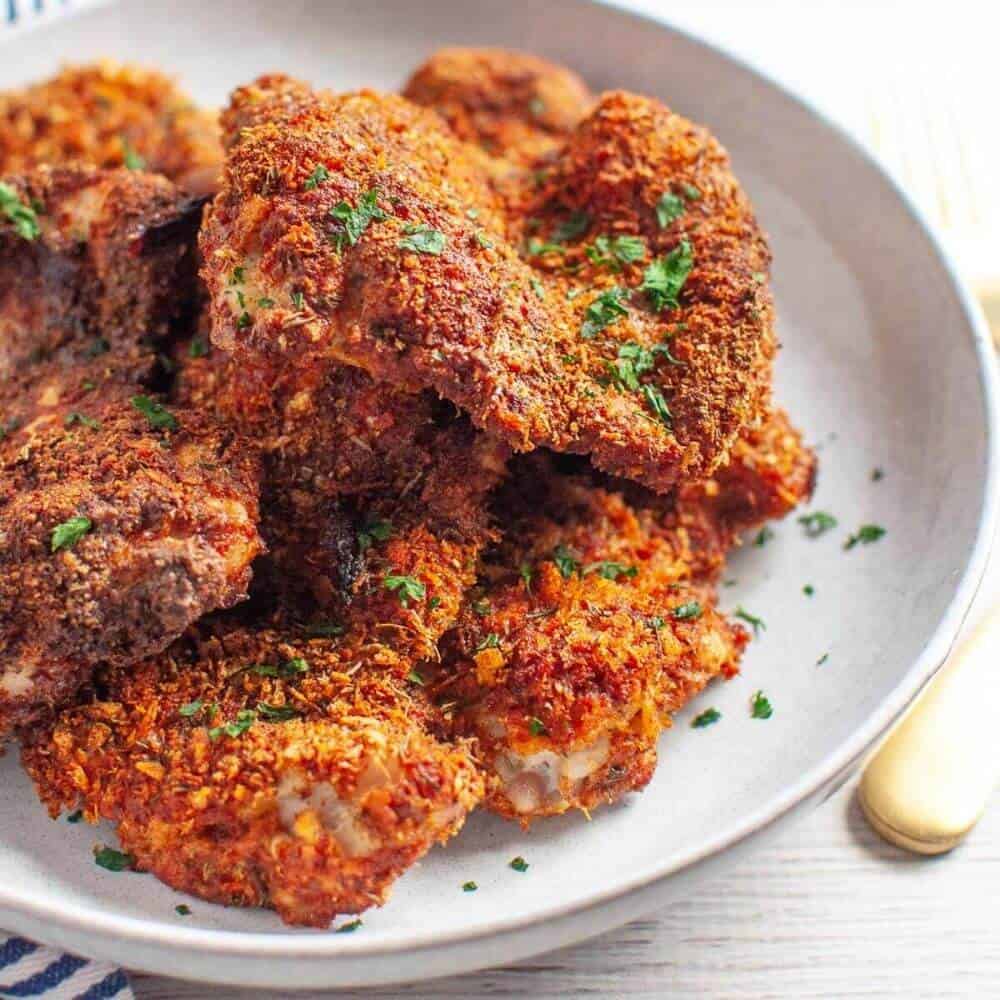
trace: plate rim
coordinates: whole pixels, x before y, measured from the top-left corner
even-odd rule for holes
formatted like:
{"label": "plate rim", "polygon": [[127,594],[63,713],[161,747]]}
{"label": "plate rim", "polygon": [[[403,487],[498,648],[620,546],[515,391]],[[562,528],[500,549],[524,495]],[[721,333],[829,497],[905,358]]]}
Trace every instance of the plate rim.
{"label": "plate rim", "polygon": [[[164,924],[144,917],[96,912],[85,904],[50,896],[47,900],[20,896],[9,886],[0,886],[0,902],[7,924],[16,924],[18,915],[52,922],[59,931],[80,933],[84,939],[175,950],[227,958],[341,960],[455,952],[456,966],[435,974],[446,975],[491,965],[489,953],[480,960],[457,959],[459,949],[474,941],[496,938],[574,918],[582,925],[587,914],[653,890],[671,878],[725,853],[771,828],[786,815],[809,802],[840,777],[851,772],[863,753],[885,732],[930,681],[946,659],[967,616],[986,569],[1000,513],[1000,379],[995,348],[981,308],[947,248],[923,210],[867,148],[822,109],[765,69],[727,47],[672,22],[669,17],[630,8],[623,0],[575,0],[582,6],[601,9],[650,24],[727,61],[811,118],[846,147],[881,181],[919,230],[951,286],[973,344],[985,416],[986,460],[975,540],[953,594],[923,651],[902,674],[890,693],[846,739],[784,789],[737,822],[693,848],[679,849],[612,886],[572,903],[554,903],[527,916],[498,918],[488,927],[439,933],[414,931],[393,942],[366,941],[363,937],[336,937],[330,933],[298,934],[293,931],[244,931],[172,926],[165,935]],[[539,939],[505,957],[505,964],[605,930],[578,926],[574,934],[557,944]],[[400,980],[387,969],[375,976],[348,976],[351,983],[391,983]],[[104,4],[84,4],[69,17]],[[267,977],[252,976],[255,983],[264,983]],[[280,985],[295,988],[286,977]],[[622,916],[620,923],[638,914]],[[192,970],[201,981],[209,979]]]}

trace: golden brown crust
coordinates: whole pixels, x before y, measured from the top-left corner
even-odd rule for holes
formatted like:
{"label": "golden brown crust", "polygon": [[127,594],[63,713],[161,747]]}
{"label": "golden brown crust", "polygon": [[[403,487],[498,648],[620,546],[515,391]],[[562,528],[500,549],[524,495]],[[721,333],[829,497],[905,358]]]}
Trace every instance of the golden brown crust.
{"label": "golden brown crust", "polygon": [[0,175],[23,172],[41,164],[56,165],[79,163],[108,168],[141,161],[143,168],[166,176],[187,189],[205,193],[214,188],[221,163],[221,152],[215,115],[198,109],[170,78],[155,71],[107,60],[92,65],[68,66],[53,78],[20,90],[0,93]]}
{"label": "golden brown crust", "polygon": [[93,697],[24,737],[23,761],[53,815],[64,809],[83,808],[87,819],[116,821],[122,848],[169,886],[221,903],[273,907],[287,923],[324,927],[339,913],[356,913],[386,901],[392,882],[434,844],[455,835],[482,794],[482,783],[464,743],[442,744],[427,731],[433,711],[417,690],[395,681],[380,661],[393,655],[379,646],[343,645],[284,632],[211,631],[207,627],[177,643],[167,654],[127,670],[105,671]]}
{"label": "golden brown crust", "polygon": [[[522,450],[540,445],[589,455],[597,466],[665,491],[680,478],[702,478],[723,460],[738,431],[757,420],[766,397],[772,343],[767,248],[722,150],[709,135],[648,99],[608,94],[570,141],[542,188],[504,219],[493,193],[478,151],[453,139],[434,115],[400,99],[366,92],[336,97],[266,80],[237,92],[227,117],[240,126],[227,136],[230,147],[224,185],[202,231],[203,271],[212,299],[214,340],[242,356],[301,358],[319,355],[353,364],[405,389],[433,388],[468,411],[474,422]],[[688,240],[695,260],[677,308],[658,313],[638,290],[643,271],[635,262],[618,272],[587,257],[581,236],[565,240],[558,257],[572,269],[553,269],[548,254],[533,253],[530,267],[502,235],[525,236],[529,214],[543,237],[586,199],[594,203],[587,236],[629,234],[644,237],[647,259],[661,258]],[[698,184],[699,198],[683,218],[661,229],[656,216],[656,201],[675,184]],[[596,331],[586,326],[602,295],[620,286],[624,315]],[[623,348],[652,353],[632,387],[612,377]],[[364,197],[374,199],[364,231],[348,231],[336,214],[362,207]],[[311,183],[318,165],[326,172],[321,183]]]}

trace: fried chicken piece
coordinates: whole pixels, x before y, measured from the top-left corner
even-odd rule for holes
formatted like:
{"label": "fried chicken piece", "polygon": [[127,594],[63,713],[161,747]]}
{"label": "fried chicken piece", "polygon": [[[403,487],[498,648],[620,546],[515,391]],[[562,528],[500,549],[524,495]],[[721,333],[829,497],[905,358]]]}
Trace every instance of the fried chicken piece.
{"label": "fried chicken piece", "polygon": [[65,67],[55,78],[19,90],[0,93],[0,175],[22,172],[43,164],[58,165],[81,163],[101,167],[131,166],[162,174],[189,190],[206,193],[214,188],[222,162],[216,115],[197,108],[169,77],[140,67],[104,61],[91,65]]}
{"label": "fried chicken piece", "polygon": [[466,419],[428,393],[410,394],[376,382],[359,370],[343,367],[257,368],[236,362],[210,347],[203,333],[194,348],[198,358],[182,358],[176,397],[185,405],[214,411],[222,421],[258,443],[265,455],[262,531],[270,552],[257,568],[259,586],[306,616],[317,616],[376,636],[416,657],[436,658],[436,641],[455,620],[465,591],[475,582],[478,555],[494,536],[486,508],[488,494],[504,473],[507,447],[472,428]]}
{"label": "fried chicken piece", "polygon": [[420,694],[393,679],[395,671],[382,661],[395,655],[383,647],[310,640],[296,633],[236,631],[213,635],[205,627],[175,644],[169,651],[130,670],[109,669],[99,677],[96,694],[24,736],[23,760],[51,814],[82,807],[87,820],[107,819],[117,823],[121,844],[137,864],[174,888],[225,904],[272,907],[286,923],[324,927],[339,913],[357,913],[386,901],[393,881],[432,847],[456,834],[483,793],[483,784],[465,742],[443,743],[431,735],[433,709]]}
{"label": "fried chicken piece", "polygon": [[[523,451],[539,446],[588,455],[597,467],[665,491],[679,479],[704,478],[723,460],[738,432],[758,420],[768,392],[769,360],[774,348],[767,280],[768,250],[721,148],[710,136],[653,101],[625,94],[606,95],[573,136],[540,192],[526,195],[518,218],[500,218],[479,150],[455,140],[436,116],[396,97],[365,92],[337,97],[266,79],[237,92],[223,122],[229,151],[223,187],[200,234],[217,344],[242,357],[284,358],[298,365],[318,356],[351,364],[406,390],[432,388],[470,413],[473,422]],[[644,257],[657,262],[642,292],[639,262],[586,255],[577,208],[593,203],[583,227],[595,237],[639,236]],[[552,253],[529,243],[532,268],[503,236],[524,231],[531,213],[574,270],[569,275],[548,265]],[[657,205],[675,189],[689,192],[684,214],[661,228]]]}
{"label": "fried chicken piece", "polygon": [[35,418],[0,441],[0,735],[33,722],[46,707],[65,702],[87,679],[97,663],[126,664],[160,650],[208,610],[232,605],[246,594],[251,561],[261,548],[257,532],[257,464],[251,451],[198,414],[168,411],[143,394],[129,401],[127,386],[89,392],[85,402],[58,406],[39,405]]}
{"label": "fried chicken piece", "polygon": [[22,177],[8,178],[3,188],[21,207],[21,224],[0,212],[0,381],[19,377],[41,360],[54,359],[69,367],[112,351],[117,363],[149,368],[154,348],[191,314],[197,295],[195,241],[203,203],[184,194],[164,178],[122,170],[103,171],[87,167],[39,168]]}
{"label": "fried chicken piece", "polygon": [[589,475],[563,475],[541,456],[514,470],[496,503],[504,541],[486,562],[481,590],[474,591],[459,624],[443,644],[443,667],[433,673],[429,691],[451,710],[455,733],[477,737],[484,766],[493,778],[487,806],[504,816],[527,820],[576,808],[588,810],[641,788],[650,780],[657,761],[656,741],[675,713],[714,677],[734,675],[748,635],[716,612],[712,587],[691,580],[691,554],[684,535],[665,528],[654,511],[633,509],[621,495],[595,486]]}
{"label": "fried chicken piece", "polygon": [[438,111],[459,138],[478,145],[494,156],[506,157],[523,166],[532,166],[555,153],[586,113],[594,99],[583,81],[572,71],[529,54],[498,49],[448,48],[440,50],[412,74],[403,91],[404,98]]}

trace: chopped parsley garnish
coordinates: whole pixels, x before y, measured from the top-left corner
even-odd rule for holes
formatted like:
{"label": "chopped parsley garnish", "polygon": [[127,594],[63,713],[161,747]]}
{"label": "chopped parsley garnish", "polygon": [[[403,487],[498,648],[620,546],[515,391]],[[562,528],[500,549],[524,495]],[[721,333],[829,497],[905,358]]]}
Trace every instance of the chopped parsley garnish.
{"label": "chopped parsley garnish", "polygon": [[691,724],[693,728],[704,728],[714,724],[722,717],[721,712],[714,708],[709,708],[702,712],[693,719]]}
{"label": "chopped parsley garnish", "polygon": [[763,526],[755,537],[753,544],[757,547],[764,547],[774,536],[773,530],[767,526]]}
{"label": "chopped parsley garnish", "polygon": [[406,677],[409,682],[419,686],[424,686],[425,681],[423,677],[416,669],[412,669]]}
{"label": "chopped parsley garnish", "polygon": [[528,242],[526,250],[529,256],[542,256],[555,253],[560,254],[566,253],[564,247],[557,243],[551,242],[544,242],[536,238],[532,238]]}
{"label": "chopped parsley garnish", "polygon": [[642,392],[648,404],[658,419],[667,427],[672,427],[672,416],[667,403],[661,391],[658,387],[647,384],[642,386]]}
{"label": "chopped parsley garnish", "polygon": [[829,653],[825,653],[817,660],[816,665],[818,666],[822,665],[826,663],[829,657]]}
{"label": "chopped parsley garnish", "polygon": [[194,716],[202,710],[203,706],[202,700],[198,699],[180,706],[177,712],[183,717],[189,718]]}
{"label": "chopped parsley garnish", "polygon": [[264,702],[258,704],[258,712],[266,720],[279,722],[288,721],[299,716],[299,712],[294,706],[288,705],[274,705]]}
{"label": "chopped parsley garnish", "polygon": [[578,211],[571,214],[554,228],[551,239],[556,243],[562,243],[576,238],[582,235],[589,229],[591,222],[590,216],[583,212]]}
{"label": "chopped parsley garnish", "polygon": [[622,576],[629,578],[636,576],[638,571],[636,567],[609,560],[603,560],[586,565],[582,570],[583,576],[595,573],[603,579],[613,581]]}
{"label": "chopped parsley garnish", "polygon": [[257,712],[252,709],[242,709],[237,714],[235,721],[208,730],[209,739],[216,742],[223,734],[232,738],[236,738],[244,734],[251,728],[257,717]]}
{"label": "chopped parsley garnish", "polygon": [[377,206],[378,193],[376,189],[371,189],[360,196],[357,206],[352,208],[346,201],[340,202],[330,210],[330,215],[343,225],[343,233],[338,235],[336,241],[338,249],[342,249],[344,240],[353,247],[368,227],[372,221],[383,221],[387,214]]}
{"label": "chopped parsley garnish", "polygon": [[524,583],[527,590],[530,591],[535,572],[532,566],[527,563],[522,563],[519,569],[519,575]]}
{"label": "chopped parsley garnish", "polygon": [[677,620],[688,620],[700,618],[703,610],[699,601],[691,601],[680,605],[672,610],[672,617]]}
{"label": "chopped parsley garnish", "polygon": [[773,714],[773,708],[768,698],[764,695],[762,691],[758,690],[753,696],[751,703],[751,717],[757,719],[769,719]]}
{"label": "chopped parsley garnish", "polygon": [[151,428],[158,429],[174,430],[177,426],[177,419],[161,404],[144,395],[139,395],[131,397],[131,406],[145,416]]}
{"label": "chopped parsley garnish", "polygon": [[473,892],[477,891],[478,887],[477,882],[469,880],[463,883],[461,887],[463,892]]}
{"label": "chopped parsley garnish", "polygon": [[304,294],[302,291],[296,291],[291,294],[291,300],[294,307],[299,310],[303,308],[305,303]]}
{"label": "chopped parsley garnish", "polygon": [[685,183],[687,184],[682,185],[682,192],[685,198],[689,201],[699,200],[702,196],[701,192],[698,188],[691,184]]}
{"label": "chopped parsley garnish", "polygon": [[431,611],[442,605],[442,600],[439,596],[434,596],[429,599],[428,603],[428,607]]}
{"label": "chopped parsley garnish", "polygon": [[304,187],[305,190],[312,190],[329,179],[329,172],[325,165],[318,164],[305,182]]}
{"label": "chopped parsley garnish", "polygon": [[811,538],[816,538],[837,526],[837,519],[827,512],[823,511],[816,511],[799,517],[798,522],[803,525],[806,535]]}
{"label": "chopped parsley garnish", "polygon": [[50,546],[53,553],[65,548],[71,548],[86,534],[92,529],[93,523],[90,518],[83,516],[75,516],[63,522],[55,527],[52,532]]}
{"label": "chopped parsley garnish", "polygon": [[871,481],[876,482],[881,481],[884,477],[884,470],[880,467],[874,467],[871,473]]}
{"label": "chopped parsley garnish", "polygon": [[533,291],[538,299],[544,301],[545,297],[545,290],[539,278],[532,276],[529,280]]}
{"label": "chopped parsley garnish", "polygon": [[627,290],[619,287],[613,287],[597,296],[587,308],[581,330],[581,338],[586,339],[592,339],[599,333],[628,313],[628,308],[624,301],[627,295]]}
{"label": "chopped parsley garnish", "polygon": [[655,210],[658,223],[661,229],[665,228],[682,215],[685,210],[685,204],[681,197],[671,192],[665,192],[660,198],[655,206]]}
{"label": "chopped parsley garnish", "polygon": [[656,631],[664,627],[665,623],[665,619],[661,616],[655,615],[648,618],[648,625]]}
{"label": "chopped parsley garnish", "polygon": [[859,528],[857,532],[848,537],[843,546],[844,550],[850,550],[858,544],[862,544],[867,545],[875,542],[882,538],[886,533],[886,529],[880,525],[872,524],[864,524]]}
{"label": "chopped parsley garnish", "polygon": [[338,623],[332,622],[316,622],[307,626],[306,632],[309,637],[314,638],[327,638],[341,636],[344,632],[344,627]]}
{"label": "chopped parsley garnish", "polygon": [[560,543],[553,551],[552,559],[563,578],[568,579],[576,573],[579,567],[579,563],[573,556],[570,551],[565,545]]}
{"label": "chopped parsley garnish", "polygon": [[[256,664],[247,668],[247,672],[263,677],[284,678],[289,678],[309,672],[309,663],[305,658],[295,657],[278,664]],[[336,634],[340,634],[343,630],[338,625],[339,630]]]}
{"label": "chopped parsley garnish", "polygon": [[180,904],[175,907],[175,911],[178,915],[183,916],[188,916],[192,912],[190,908],[187,904]]}
{"label": "chopped parsley garnish", "polygon": [[762,619],[749,613],[740,606],[734,611],[734,616],[748,623],[752,628],[755,636],[757,636],[761,630],[766,630],[766,625]]}
{"label": "chopped parsley garnish", "polygon": [[84,414],[78,411],[72,411],[66,415],[64,422],[64,426],[69,427],[77,423],[91,429],[98,429],[102,426],[99,421]]}
{"label": "chopped parsley garnish", "polygon": [[477,232],[475,235],[477,242],[483,249],[492,249],[493,245],[482,232]]}
{"label": "chopped parsley garnish", "polygon": [[803,595],[810,597],[814,596],[815,592],[815,588],[811,584],[807,584],[803,586]]}
{"label": "chopped parsley garnish", "polygon": [[377,541],[387,541],[391,536],[393,528],[390,521],[372,517],[357,534],[358,549],[362,554]]}
{"label": "chopped parsley garnish", "polygon": [[604,235],[597,237],[593,245],[586,248],[586,255],[591,262],[598,266],[610,267],[613,271],[620,271],[621,265],[633,263],[646,257],[646,245],[643,239],[637,236],[621,235],[611,237]]}
{"label": "chopped parsley garnish", "polygon": [[473,611],[478,615],[484,616],[492,612],[492,607],[489,601],[485,599],[481,599],[473,602],[471,606]]}
{"label": "chopped parsley garnish", "polygon": [[131,854],[121,852],[109,847],[103,846],[93,852],[96,865],[113,872],[119,872],[134,869],[135,859]]}
{"label": "chopped parsley garnish", "polygon": [[21,238],[31,241],[37,239],[41,232],[35,210],[20,200],[14,188],[0,180],[0,214],[4,215],[13,224],[15,231]]}
{"label": "chopped parsley garnish", "polygon": [[146,169],[146,160],[136,152],[126,135],[120,137],[123,150],[123,164],[128,170],[139,171]]}
{"label": "chopped parsley garnish", "polygon": [[266,309],[273,308],[275,304],[275,300],[271,298],[267,297],[262,297],[258,299],[258,307],[262,309]]}
{"label": "chopped parsley garnish", "polygon": [[543,735],[547,734],[547,729],[543,722],[538,717],[531,717],[528,722],[529,730],[532,735]]}
{"label": "chopped parsley garnish", "polygon": [[231,272],[230,285],[243,284],[245,280],[245,268],[242,266],[238,266]]}
{"label": "chopped parsley garnish", "polygon": [[509,862],[509,867],[518,872],[522,873],[528,870],[529,865],[522,856],[517,856]]}
{"label": "chopped parsley garnish", "polygon": [[71,824],[77,824],[83,819],[83,810],[78,809],[67,816],[67,822]]}
{"label": "chopped parsley garnish", "polygon": [[360,917],[342,925],[334,930],[334,933],[352,933],[362,926],[362,921]]}
{"label": "chopped parsley garnish", "polygon": [[678,245],[664,257],[655,260],[645,269],[640,291],[645,292],[654,311],[659,312],[669,308],[677,308],[679,301],[679,294],[693,267],[693,256],[690,244],[687,239],[682,239]]}
{"label": "chopped parsley garnish", "polygon": [[387,575],[384,580],[384,585],[386,589],[397,594],[400,604],[404,607],[409,607],[409,600],[422,600],[426,595],[426,589],[424,584],[412,576],[398,575]]}
{"label": "chopped parsley garnish", "polygon": [[496,633],[489,633],[479,642],[475,648],[475,652],[479,652],[493,648],[499,649],[501,644],[499,635]]}
{"label": "chopped parsley garnish", "polygon": [[191,341],[188,348],[188,356],[192,359],[197,359],[206,356],[209,352],[209,347],[205,340],[200,337],[194,337]]}
{"label": "chopped parsley garnish", "polygon": [[399,248],[422,254],[431,255],[440,255],[446,246],[446,237],[444,233],[430,228],[424,225],[407,227],[404,231],[406,235],[399,243]]}

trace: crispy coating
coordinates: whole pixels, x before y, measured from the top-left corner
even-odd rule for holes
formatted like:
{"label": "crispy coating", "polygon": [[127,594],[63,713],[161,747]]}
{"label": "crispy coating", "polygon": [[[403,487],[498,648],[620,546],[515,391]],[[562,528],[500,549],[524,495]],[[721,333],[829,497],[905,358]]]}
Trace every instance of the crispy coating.
{"label": "crispy coating", "polygon": [[433,846],[455,834],[482,795],[483,783],[464,742],[443,743],[430,734],[433,711],[419,691],[398,683],[382,661],[394,655],[380,646],[346,645],[268,630],[212,633],[206,627],[175,644],[166,654],[128,670],[105,670],[92,697],[24,736],[23,761],[53,817],[63,809],[83,808],[87,820],[107,819],[117,823],[121,844],[140,867],[177,889],[223,904],[273,907],[286,923],[325,927],[338,913],[357,913],[385,901],[394,880]]}
{"label": "crispy coating", "polygon": [[[75,404],[39,405],[33,420],[0,440],[0,730],[0,735],[34,720],[44,708],[67,701],[99,662],[126,664],[160,650],[205,612],[234,604],[246,594],[251,561],[261,548],[257,532],[257,463],[251,451],[220,432],[212,420],[190,412],[173,412],[177,430],[156,429],[129,400],[127,386],[92,392]],[[76,540],[59,546],[57,527],[84,517],[84,530]]]}
{"label": "crispy coating", "polygon": [[712,587],[691,580],[691,555],[684,535],[665,528],[655,512],[631,507],[622,495],[595,486],[588,475],[561,475],[550,462],[536,460],[514,472],[497,500],[505,536],[485,567],[482,588],[473,593],[458,626],[443,645],[443,666],[433,677],[433,695],[451,711],[455,733],[478,737],[481,759],[492,777],[488,808],[521,821],[611,802],[647,784],[657,763],[656,741],[674,713],[716,676],[735,674],[747,635],[716,612]]}
{"label": "crispy coating", "polygon": [[555,153],[586,113],[594,98],[582,80],[572,71],[529,54],[499,49],[449,48],[439,50],[410,76],[402,95],[413,102],[437,110],[460,139],[478,145],[494,156],[507,157],[524,166],[534,165]]}
{"label": "crispy coating", "polygon": [[479,555],[493,534],[486,507],[488,494],[504,473],[507,447],[477,431],[448,404],[437,402],[430,393],[410,394],[373,381],[360,370],[343,367],[259,368],[231,361],[201,336],[194,359],[183,358],[176,396],[186,405],[214,410],[224,422],[261,446],[265,465],[261,528],[270,552],[257,568],[259,586],[304,615],[335,621],[352,631],[359,629],[415,656],[435,658],[437,640],[456,618],[465,590],[474,583]]}
{"label": "crispy coating", "polygon": [[25,205],[34,206],[40,232],[32,240],[19,235],[12,222],[0,216],[0,380],[19,376],[42,360],[56,359],[68,367],[111,352],[119,363],[148,366],[152,349],[191,313],[196,296],[195,240],[203,203],[181,192],[164,178],[122,170],[103,171],[88,167],[39,168],[25,175],[6,179]]}
{"label": "crispy coating", "polygon": [[[597,467],[665,491],[680,479],[703,478],[722,462],[739,431],[758,422],[767,394],[773,339],[767,279],[768,249],[723,151],[709,134],[648,99],[625,94],[606,95],[571,138],[539,190],[526,191],[517,204],[495,197],[479,150],[455,140],[437,116],[396,97],[365,92],[337,97],[267,78],[237,92],[225,117],[229,150],[223,186],[202,229],[203,272],[212,300],[213,340],[241,357],[334,358],[408,390],[432,388],[467,411],[475,423],[523,451],[539,446],[588,455]],[[639,291],[644,274],[637,259],[626,265],[588,256],[583,236],[596,242],[597,236],[641,236],[644,261],[690,247],[694,260],[675,309]],[[689,192],[684,214],[661,228],[656,204],[674,189]],[[511,240],[562,239],[557,252],[526,248],[531,262],[522,261]],[[621,377],[623,352],[645,352],[631,377]],[[575,237],[556,233],[585,209],[589,214]],[[619,304],[605,324],[593,322],[610,294]]]}
{"label": "crispy coating", "polygon": [[152,70],[106,60],[92,65],[68,66],[53,78],[16,91],[0,93],[0,175],[22,172],[43,164],[54,165],[81,163],[101,167],[117,167],[130,164],[164,175],[191,191],[206,192],[214,188],[222,161],[216,116],[197,108],[169,77]]}

